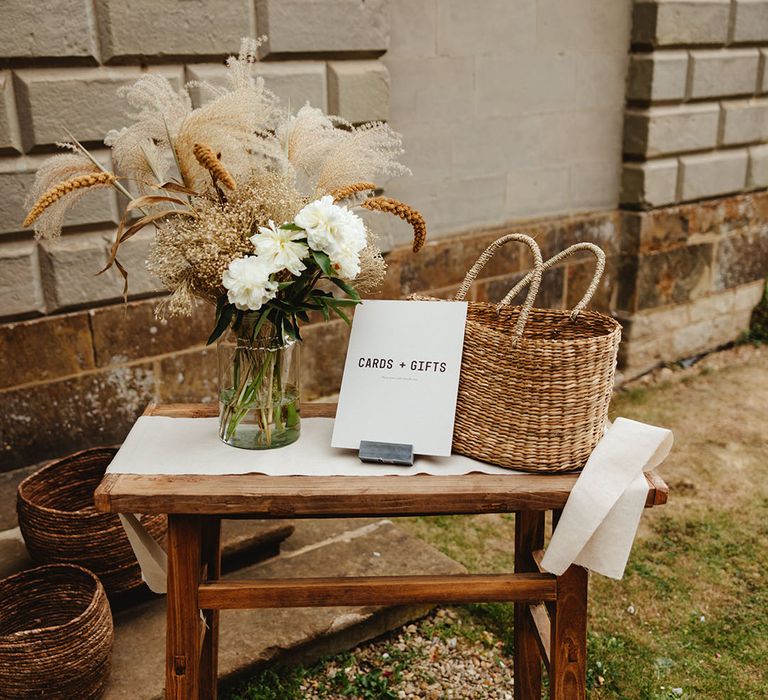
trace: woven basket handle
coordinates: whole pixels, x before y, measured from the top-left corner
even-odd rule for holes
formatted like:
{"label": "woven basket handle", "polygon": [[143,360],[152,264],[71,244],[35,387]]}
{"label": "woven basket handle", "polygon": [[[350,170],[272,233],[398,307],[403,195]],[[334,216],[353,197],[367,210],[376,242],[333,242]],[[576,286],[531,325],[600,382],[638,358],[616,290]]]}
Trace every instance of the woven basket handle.
{"label": "woven basket handle", "polygon": [[[486,249],[468,272],[454,298],[455,301],[463,301],[471,286],[482,269],[502,245],[513,241],[525,243],[531,250],[534,260],[534,267],[526,277],[526,284],[530,283],[530,288],[524,302],[516,323],[513,335],[513,348],[523,334],[529,312],[532,307],[539,288],[544,267],[540,250],[534,239],[524,234],[514,233],[503,236],[495,241]],[[512,298],[508,296],[497,305],[497,310],[502,308],[507,297]]]}
{"label": "woven basket handle", "polygon": [[[570,246],[543,263],[541,271],[545,271],[567,257],[580,250],[587,250],[595,255],[596,261],[596,269],[588,289],[582,298],[574,307],[570,315],[573,321],[584,310],[589,303],[597,288],[605,268],[605,254],[602,249],[592,243],[582,242]],[[528,284],[533,284],[534,270],[529,273],[505,296],[500,305],[502,306],[509,305],[514,297]],[[525,301],[527,302],[530,295],[530,291]]]}

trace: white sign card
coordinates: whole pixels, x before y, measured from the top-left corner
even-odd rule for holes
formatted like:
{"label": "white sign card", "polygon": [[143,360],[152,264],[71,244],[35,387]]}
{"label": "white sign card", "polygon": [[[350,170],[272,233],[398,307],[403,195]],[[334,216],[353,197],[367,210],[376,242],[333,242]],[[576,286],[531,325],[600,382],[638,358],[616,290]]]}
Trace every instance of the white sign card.
{"label": "white sign card", "polygon": [[356,308],[346,359],[332,440],[332,447],[358,449],[362,440],[413,445],[415,454],[449,456],[451,451],[467,306],[464,302],[366,300]]}

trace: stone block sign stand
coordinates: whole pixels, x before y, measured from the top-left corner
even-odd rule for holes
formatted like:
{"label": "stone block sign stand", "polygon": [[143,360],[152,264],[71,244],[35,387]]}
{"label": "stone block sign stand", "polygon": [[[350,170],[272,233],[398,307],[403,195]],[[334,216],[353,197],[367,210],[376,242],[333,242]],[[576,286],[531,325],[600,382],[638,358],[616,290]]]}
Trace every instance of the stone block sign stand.
{"label": "stone block sign stand", "polygon": [[[169,514],[168,550],[169,554],[166,655],[166,698],[185,700],[215,700],[217,693],[217,655],[220,609],[433,603],[515,601],[514,700],[540,700],[542,663],[549,673],[552,700],[577,700],[586,698],[587,570],[573,564],[562,576],[553,576],[538,569],[544,541],[544,512],[553,510],[555,524],[577,477],[573,474],[468,475],[449,477],[272,477],[260,475],[174,476],[117,474],[107,475],[95,493],[96,507],[103,511]],[[221,518],[257,518],[378,517],[516,512],[515,570],[513,574],[276,579],[249,581],[221,580],[219,538]],[[149,406],[148,415],[195,417],[214,416],[215,407],[202,405]],[[657,474],[649,473],[648,507],[665,504],[668,489]],[[336,413],[334,404],[315,404],[306,406],[305,415],[331,417]]]}

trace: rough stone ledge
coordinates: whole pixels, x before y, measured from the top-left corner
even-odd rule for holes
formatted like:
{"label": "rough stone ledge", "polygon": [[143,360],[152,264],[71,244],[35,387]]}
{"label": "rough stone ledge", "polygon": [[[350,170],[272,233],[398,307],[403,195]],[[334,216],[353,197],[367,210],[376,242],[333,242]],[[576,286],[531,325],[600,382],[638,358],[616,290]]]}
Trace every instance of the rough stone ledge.
{"label": "rough stone ledge", "polygon": [[696,237],[709,240],[728,234],[765,225],[768,221],[768,190],[749,193],[674,206],[658,208],[647,211],[622,211],[622,254],[650,253],[684,245]]}
{"label": "rough stone ledge", "polygon": [[759,279],[748,284],[705,296],[691,302],[647,310],[633,314],[617,314],[624,328],[623,334],[624,338],[619,350],[619,364],[624,380],[629,380],[662,365],[711,351],[735,341],[748,328],[753,308],[758,304],[762,296],[765,282]]}

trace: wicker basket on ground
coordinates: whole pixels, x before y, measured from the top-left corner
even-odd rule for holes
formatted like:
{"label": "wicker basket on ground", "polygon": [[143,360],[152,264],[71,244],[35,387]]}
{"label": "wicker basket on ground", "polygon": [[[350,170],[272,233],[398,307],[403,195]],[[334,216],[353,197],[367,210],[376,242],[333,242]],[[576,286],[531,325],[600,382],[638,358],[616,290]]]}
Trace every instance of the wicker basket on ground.
{"label": "wicker basket on ground", "polygon": [[[79,452],[48,464],[21,482],[18,489],[17,508],[20,527],[26,544],[34,560],[41,563],[74,563],[86,567],[100,578],[108,594],[112,596],[123,593],[142,585],[140,569],[129,542],[117,515],[98,512],[93,505],[93,494],[117,450],[111,448],[95,448]],[[142,522],[152,536],[161,543],[166,533],[166,520],[163,515],[143,516]]]}
{"label": "wicker basket on ground", "polygon": [[113,623],[109,604],[102,583],[90,572],[76,565],[54,564],[31,569],[0,581],[0,697],[6,700],[22,700],[45,698],[49,700],[92,700],[102,696],[109,674],[113,641]]}
{"label": "wicker basket on ground", "polygon": [[[558,472],[576,470],[583,467],[603,433],[612,391],[621,327],[612,317],[585,309],[598,285],[605,263],[604,252],[591,243],[577,243],[543,263],[535,241],[523,234],[511,234],[494,241],[470,270],[455,297],[456,302],[463,300],[479,272],[500,246],[512,242],[526,243],[533,251],[534,269],[518,283],[499,304],[469,301],[452,448],[455,452],[513,469],[541,472]],[[566,257],[580,251],[592,253],[597,262],[594,278],[583,298],[571,311],[533,307],[543,273]],[[528,285],[528,295],[521,306],[511,306],[511,300]]]}

